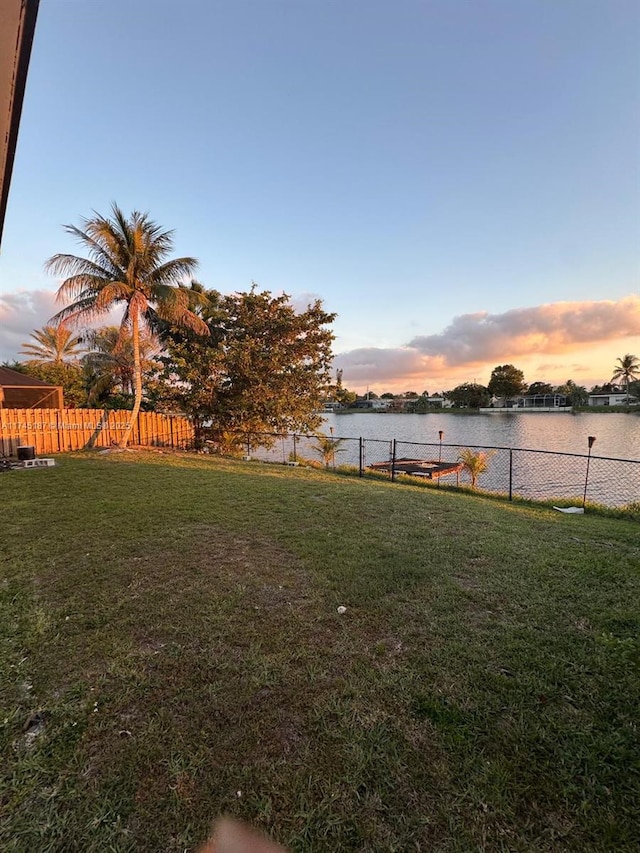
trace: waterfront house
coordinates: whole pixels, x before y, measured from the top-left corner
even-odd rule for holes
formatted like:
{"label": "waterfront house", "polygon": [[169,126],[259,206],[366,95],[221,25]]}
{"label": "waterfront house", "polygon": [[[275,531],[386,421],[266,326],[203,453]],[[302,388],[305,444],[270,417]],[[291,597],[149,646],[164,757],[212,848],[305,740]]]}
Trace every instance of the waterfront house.
{"label": "waterfront house", "polygon": [[[619,391],[614,393],[590,394],[588,398],[588,406],[622,406],[627,405],[627,397],[626,392]],[[628,401],[629,405],[638,405],[638,399],[630,395]]]}
{"label": "waterfront house", "polygon": [[479,413],[499,413],[507,411],[514,414],[526,412],[572,412],[572,407],[566,395],[560,394],[523,395],[512,398],[500,398],[492,397],[491,407],[483,407],[479,408]]}
{"label": "waterfront house", "polygon": [[378,411],[386,411],[389,407],[390,400],[377,398],[373,399],[365,398],[359,398],[353,405],[354,408]]}
{"label": "waterfront house", "polygon": [[531,408],[537,409],[541,408],[548,409],[564,408],[570,406],[566,396],[562,394],[539,394],[535,395],[525,395],[518,398],[516,402],[518,408],[532,409]]}

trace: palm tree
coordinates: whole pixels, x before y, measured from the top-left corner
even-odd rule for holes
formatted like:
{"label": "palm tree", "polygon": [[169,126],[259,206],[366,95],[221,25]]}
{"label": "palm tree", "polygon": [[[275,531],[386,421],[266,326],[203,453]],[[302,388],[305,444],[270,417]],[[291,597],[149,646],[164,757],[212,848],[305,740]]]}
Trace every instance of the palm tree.
{"label": "palm tree", "polygon": [[[124,394],[134,396],[134,359],[133,340],[130,334],[123,336],[122,330],[115,326],[108,326],[87,332],[86,340],[89,350],[83,359],[90,381],[89,400],[94,401],[117,388]],[[156,366],[154,359],[160,352],[157,340],[148,330],[142,329],[140,335],[140,354],[141,370],[143,375]]]}
{"label": "palm tree", "polygon": [[335,468],[335,456],[336,452],[340,452],[339,447],[343,442],[343,439],[335,438],[319,432],[314,434],[317,445],[313,450],[321,457],[326,469],[333,465]]}
{"label": "palm tree", "polygon": [[57,325],[46,325],[41,329],[33,331],[30,336],[38,343],[26,343],[22,345],[21,354],[28,355],[32,361],[42,364],[51,364],[58,365],[72,361],[82,350],[83,338],[75,335],[64,323]]}
{"label": "palm tree", "polygon": [[459,458],[462,463],[464,468],[469,474],[471,478],[471,488],[475,490],[479,476],[487,471],[489,466],[489,461],[493,453],[489,453],[484,451],[476,451],[466,448],[459,453]]}
{"label": "palm tree", "polygon": [[629,383],[640,378],[640,360],[635,356],[631,354],[627,354],[622,358],[618,358],[612,378],[610,382],[616,382],[620,380],[624,380],[626,391],[626,403],[629,404]]}
{"label": "palm tree", "polygon": [[190,290],[176,286],[180,279],[193,273],[198,263],[192,256],[166,260],[173,247],[173,231],[165,231],[146,214],[135,211],[127,218],[114,202],[110,218],[96,213],[93,218],[82,220],[82,229],[72,225],[65,226],[66,232],[75,237],[87,251],[88,258],[67,254],[56,254],[47,261],[46,268],[51,274],[66,276],[57,293],[58,300],[73,300],[52,319],[53,323],[68,322],[72,324],[95,319],[105,315],[115,307],[124,306],[121,328],[123,335],[130,331],[132,337],[134,370],[134,404],[129,423],[118,446],[126,447],[140,408],[142,396],[142,376],[140,342],[140,327],[153,328],[162,321],[185,327],[199,334],[210,334],[207,326],[191,309],[194,298]]}

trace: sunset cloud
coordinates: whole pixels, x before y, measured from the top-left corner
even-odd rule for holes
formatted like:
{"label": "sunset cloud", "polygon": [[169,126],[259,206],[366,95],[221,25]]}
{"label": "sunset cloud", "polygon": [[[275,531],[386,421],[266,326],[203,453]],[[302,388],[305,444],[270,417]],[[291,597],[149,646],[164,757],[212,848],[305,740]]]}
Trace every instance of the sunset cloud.
{"label": "sunset cloud", "polygon": [[[22,358],[19,352],[23,344],[29,341],[32,332],[43,327],[61,308],[55,297],[55,291],[40,289],[36,290],[21,290],[0,294],[0,361],[18,359]],[[116,311],[99,320],[99,325],[116,324],[120,322],[121,311]],[[97,323],[86,323],[88,327]]]}
{"label": "sunset cloud", "polygon": [[640,297],[630,296],[618,301],[576,302],[561,302],[526,308],[514,309],[501,314],[480,313],[460,315],[440,334],[414,337],[407,346],[425,355],[441,357],[448,366],[478,363],[493,360],[504,360],[523,355],[540,354],[560,354],[581,348],[586,345],[640,334]]}
{"label": "sunset cloud", "polygon": [[425,373],[440,373],[443,367],[442,359],[425,357],[414,348],[372,348],[361,348],[337,355],[335,359],[336,367],[342,369],[349,383],[356,384],[375,382],[395,381],[402,377],[408,380],[424,377]]}
{"label": "sunset cloud", "polygon": [[[338,354],[335,360],[336,367],[343,369],[345,385],[354,387],[389,385],[388,390],[398,390],[404,386],[426,383],[431,387],[452,387],[459,382],[475,380],[487,383],[492,368],[498,363],[515,362],[526,368],[531,381],[547,375],[551,380],[555,375],[585,377],[600,375],[602,368],[594,365],[592,353],[606,344],[640,335],[640,297],[630,296],[617,301],[561,302],[511,310],[498,315],[481,312],[458,316],[439,334],[414,337],[406,346],[394,348],[361,348]],[[571,363],[567,363],[562,357],[572,353]]]}

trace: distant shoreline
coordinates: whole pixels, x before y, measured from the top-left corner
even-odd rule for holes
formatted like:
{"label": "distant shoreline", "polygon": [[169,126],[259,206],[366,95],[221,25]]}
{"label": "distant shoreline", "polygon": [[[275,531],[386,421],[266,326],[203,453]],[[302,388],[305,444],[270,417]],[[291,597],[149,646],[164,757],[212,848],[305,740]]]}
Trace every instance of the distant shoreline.
{"label": "distant shoreline", "polygon": [[584,413],[593,414],[633,414],[640,415],[640,406],[601,406],[595,407],[584,406],[580,407],[565,407],[558,409],[511,408],[479,409],[459,409],[451,408],[433,409],[426,412],[414,412],[351,408],[327,411],[321,410],[320,414],[325,415],[332,414],[341,416],[358,414],[375,415],[416,415],[420,416],[437,415],[452,415],[457,416],[484,415],[493,416],[499,414],[506,414],[510,415],[519,414],[580,414]]}

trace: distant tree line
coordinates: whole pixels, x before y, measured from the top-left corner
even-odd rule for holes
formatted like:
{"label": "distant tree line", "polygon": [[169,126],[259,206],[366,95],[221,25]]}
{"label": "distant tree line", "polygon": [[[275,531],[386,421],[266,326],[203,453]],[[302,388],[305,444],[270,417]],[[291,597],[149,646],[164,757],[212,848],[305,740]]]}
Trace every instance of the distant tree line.
{"label": "distant tree line", "polygon": [[329,398],[343,402],[348,398],[347,406],[353,406],[366,400],[386,399],[400,401],[412,400],[410,404],[403,407],[403,411],[420,413],[438,408],[437,397],[446,398],[455,408],[476,409],[490,406],[495,399],[510,400],[526,395],[535,396],[563,395],[570,406],[578,407],[587,405],[589,394],[613,394],[625,391],[628,402],[632,395],[640,398],[640,359],[628,353],[622,358],[618,358],[610,382],[594,386],[589,390],[570,379],[558,386],[539,380],[527,385],[523,371],[511,364],[498,365],[493,369],[487,386],[474,382],[463,383],[450,390],[431,395],[425,390],[420,395],[413,390],[398,394],[384,392],[379,396],[372,392],[359,396],[342,388],[342,375],[340,370],[341,398],[334,394],[334,388],[328,388]]}

